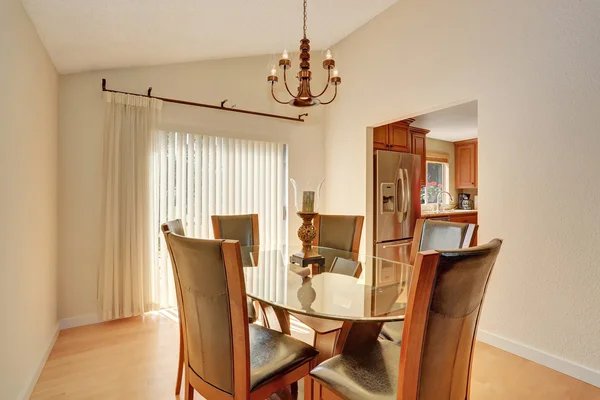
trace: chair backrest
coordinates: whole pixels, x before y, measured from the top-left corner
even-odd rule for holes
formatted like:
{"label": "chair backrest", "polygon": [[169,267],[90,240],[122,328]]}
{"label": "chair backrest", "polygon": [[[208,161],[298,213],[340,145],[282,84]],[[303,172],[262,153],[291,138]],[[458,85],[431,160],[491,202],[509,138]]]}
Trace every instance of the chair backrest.
{"label": "chair backrest", "polygon": [[411,251],[410,264],[414,265],[417,253],[421,251],[441,249],[460,249],[470,247],[474,244],[478,227],[476,224],[457,223],[427,219],[419,219],[416,224],[414,237]]}
{"label": "chair backrest", "polygon": [[182,222],[180,219],[175,219],[177,220],[172,220],[167,222],[162,225],[161,226],[161,230],[162,228],[163,232],[168,231],[172,233],[174,233],[181,236],[185,236],[185,233]]}
{"label": "chair backrest", "polygon": [[397,399],[408,400],[467,399],[469,391],[472,360],[478,322],[489,278],[502,243],[498,238],[487,244],[467,249],[439,252],[432,250],[422,252],[417,255],[402,338]]}
{"label": "chair backrest", "polygon": [[185,362],[193,373],[200,379],[221,391],[232,395],[236,393],[249,393],[249,350],[248,313],[246,305],[246,296],[239,243],[235,241],[193,239],[172,233],[165,224],[163,230],[173,262],[173,268],[180,291],[180,316],[184,333],[184,352]]}
{"label": "chair backrest", "polygon": [[259,245],[259,237],[258,214],[247,214],[245,215],[230,215],[224,216],[214,215],[210,218],[212,219],[213,231],[215,239],[237,240],[240,242],[240,246],[255,246]]}
{"label": "chair backrest", "polygon": [[347,258],[336,257],[333,262],[331,266],[330,272],[354,277],[359,278],[362,271],[362,267],[360,262],[358,261],[346,259]]}
{"label": "chair backrest", "polygon": [[356,253],[358,253],[359,249],[362,230],[364,220],[364,216],[342,215],[322,215],[320,214],[315,217],[314,224],[318,234],[312,244],[316,246],[326,247]]}

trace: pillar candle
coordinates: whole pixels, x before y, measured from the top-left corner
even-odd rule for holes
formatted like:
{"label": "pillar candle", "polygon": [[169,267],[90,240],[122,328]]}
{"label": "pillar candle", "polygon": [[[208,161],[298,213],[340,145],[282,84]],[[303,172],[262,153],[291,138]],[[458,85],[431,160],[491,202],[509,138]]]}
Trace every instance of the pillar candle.
{"label": "pillar candle", "polygon": [[314,200],[315,192],[313,191],[303,191],[303,195],[302,212],[314,212]]}

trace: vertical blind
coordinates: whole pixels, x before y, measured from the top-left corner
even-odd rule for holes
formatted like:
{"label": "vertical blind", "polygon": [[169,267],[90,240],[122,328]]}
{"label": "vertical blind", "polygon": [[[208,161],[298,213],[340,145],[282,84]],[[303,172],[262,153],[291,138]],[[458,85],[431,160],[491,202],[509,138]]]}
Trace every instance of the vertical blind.
{"label": "vertical blind", "polygon": [[[159,224],[175,219],[181,219],[187,236],[209,239],[213,238],[211,215],[259,214],[260,244],[279,249],[287,240],[286,208],[287,204],[287,146],[283,144],[217,137],[176,132],[160,132],[158,150],[154,161],[155,216]],[[157,231],[158,244],[155,261],[155,293],[162,307],[176,307],[176,298],[169,256],[163,236]]]}

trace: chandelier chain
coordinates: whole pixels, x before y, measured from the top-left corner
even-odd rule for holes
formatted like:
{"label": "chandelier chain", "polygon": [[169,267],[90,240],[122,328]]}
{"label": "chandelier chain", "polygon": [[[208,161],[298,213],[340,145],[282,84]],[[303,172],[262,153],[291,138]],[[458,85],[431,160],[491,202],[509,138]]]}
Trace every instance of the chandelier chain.
{"label": "chandelier chain", "polygon": [[304,38],[305,38],[308,36],[306,35],[307,31],[307,0],[304,0],[303,6],[304,8],[304,23],[303,28]]}

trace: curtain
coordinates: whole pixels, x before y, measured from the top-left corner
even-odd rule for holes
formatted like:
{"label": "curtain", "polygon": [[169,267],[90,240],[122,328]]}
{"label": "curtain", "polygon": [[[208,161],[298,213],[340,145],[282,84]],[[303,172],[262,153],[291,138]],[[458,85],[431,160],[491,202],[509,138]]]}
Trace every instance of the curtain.
{"label": "curtain", "polygon": [[159,229],[154,217],[152,181],[158,131],[156,129],[163,101],[144,97],[104,92],[105,108],[104,142],[102,218],[103,226],[102,261],[99,269],[98,294],[102,318],[106,320],[128,317],[158,309],[157,294],[154,290],[153,258],[156,246],[151,234]]}
{"label": "curtain", "polygon": [[[154,170],[155,200],[155,214],[159,224],[174,219],[182,219],[186,235],[200,238],[213,239],[211,215],[252,214],[259,214],[259,227],[261,248],[268,246],[279,249],[287,240],[287,227],[285,211],[287,204],[287,150],[285,144],[272,143],[175,132],[160,132]],[[155,291],[160,293],[160,306],[165,307],[177,306],[169,255],[162,235],[157,230],[155,238],[158,248],[155,254]]]}

